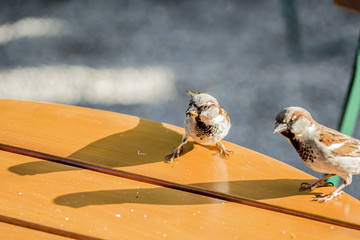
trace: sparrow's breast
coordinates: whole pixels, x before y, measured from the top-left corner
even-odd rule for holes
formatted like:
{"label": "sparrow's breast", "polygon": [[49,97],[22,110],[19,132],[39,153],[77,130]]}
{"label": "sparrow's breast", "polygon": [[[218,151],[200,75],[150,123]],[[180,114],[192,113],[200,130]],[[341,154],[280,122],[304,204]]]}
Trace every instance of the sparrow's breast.
{"label": "sparrow's breast", "polygon": [[295,138],[291,138],[290,141],[302,160],[309,166],[312,164],[313,164],[317,157],[313,148],[310,144],[306,144],[303,142]]}
{"label": "sparrow's breast", "polygon": [[230,124],[227,124],[223,121],[219,121],[219,118],[214,121],[205,122],[201,121],[200,117],[192,118],[194,117],[187,117],[185,120],[185,125],[184,123],[186,133],[190,136],[197,142],[204,145],[211,145],[215,144],[219,141],[226,136],[230,128]]}

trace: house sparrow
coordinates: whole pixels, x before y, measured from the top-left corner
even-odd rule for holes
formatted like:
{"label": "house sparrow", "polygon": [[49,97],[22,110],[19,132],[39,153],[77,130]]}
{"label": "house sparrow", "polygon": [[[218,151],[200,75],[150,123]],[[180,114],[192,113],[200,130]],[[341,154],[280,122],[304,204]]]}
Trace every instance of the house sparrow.
{"label": "house sparrow", "polygon": [[300,107],[288,107],[279,112],[275,120],[275,126],[274,133],[279,133],[286,137],[291,143],[306,165],[317,172],[326,173],[330,174],[311,184],[307,183],[302,183],[299,191],[333,185],[332,183],[323,181],[332,176],[338,175],[344,179],[343,184],[339,186],[336,190],[329,194],[321,194],[316,196],[315,201],[325,202],[340,194],[342,189],[351,183],[352,179],[352,175],[360,174],[360,140],[354,138],[324,126],[316,122],[312,117],[308,111]]}
{"label": "house sparrow", "polygon": [[217,100],[212,96],[207,93],[190,91],[186,89],[186,93],[191,97],[189,106],[185,113],[186,116],[184,121],[185,133],[179,146],[175,149],[173,153],[166,156],[166,158],[170,158],[171,164],[175,157],[179,158],[180,153],[182,150],[182,146],[187,143],[189,135],[193,139],[198,143],[204,145],[211,145],[215,144],[221,154],[223,153],[230,158],[229,154],[230,150],[226,150],[224,146],[220,141],[227,135],[231,126],[230,119],[225,109],[221,108]]}

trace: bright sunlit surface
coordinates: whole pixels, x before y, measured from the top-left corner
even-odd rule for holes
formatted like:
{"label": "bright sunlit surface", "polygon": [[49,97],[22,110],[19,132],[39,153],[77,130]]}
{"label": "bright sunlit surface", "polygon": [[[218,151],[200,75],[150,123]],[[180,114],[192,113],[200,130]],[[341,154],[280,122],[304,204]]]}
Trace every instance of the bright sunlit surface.
{"label": "bright sunlit surface", "polygon": [[58,66],[29,67],[0,71],[0,96],[3,98],[9,98],[29,100],[70,104],[76,104],[80,102],[103,104],[129,104],[150,103],[172,99],[175,93],[174,86],[174,75],[170,69],[158,67],[130,68],[106,68],[98,69],[82,66],[71,66],[61,65]]}

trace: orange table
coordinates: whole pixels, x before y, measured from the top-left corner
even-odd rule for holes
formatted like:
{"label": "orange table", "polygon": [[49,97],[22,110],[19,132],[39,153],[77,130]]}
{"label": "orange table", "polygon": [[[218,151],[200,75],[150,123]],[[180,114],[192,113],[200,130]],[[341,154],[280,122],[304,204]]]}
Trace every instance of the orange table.
{"label": "orange table", "polygon": [[214,147],[206,147],[191,142],[186,145],[180,160],[170,164],[164,161],[164,156],[173,151],[179,143],[184,132],[183,128],[122,114],[71,106],[1,99],[0,104],[0,167],[2,182],[0,189],[0,239],[63,239],[67,237],[81,239],[245,239],[341,239],[360,239],[360,205],[358,200],[346,194],[326,203],[311,201],[317,193],[328,193],[335,188],[319,188],[311,192],[298,192],[300,182],[314,181],[314,177],[281,162],[256,152],[228,142],[223,143],[235,152],[230,159],[221,158]]}

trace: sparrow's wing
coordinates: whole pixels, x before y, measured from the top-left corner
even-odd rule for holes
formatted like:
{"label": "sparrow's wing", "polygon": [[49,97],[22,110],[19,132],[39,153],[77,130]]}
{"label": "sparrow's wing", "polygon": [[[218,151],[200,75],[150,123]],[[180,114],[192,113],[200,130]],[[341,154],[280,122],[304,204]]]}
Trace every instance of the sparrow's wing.
{"label": "sparrow's wing", "polygon": [[357,139],[339,132],[335,130],[328,128],[324,126],[321,126],[320,141],[321,142],[329,149],[335,154],[339,156],[358,157],[360,157],[360,140]]}
{"label": "sparrow's wing", "polygon": [[219,108],[219,114],[222,114],[224,117],[225,115],[225,117],[230,124],[230,118],[226,110],[220,107]]}

